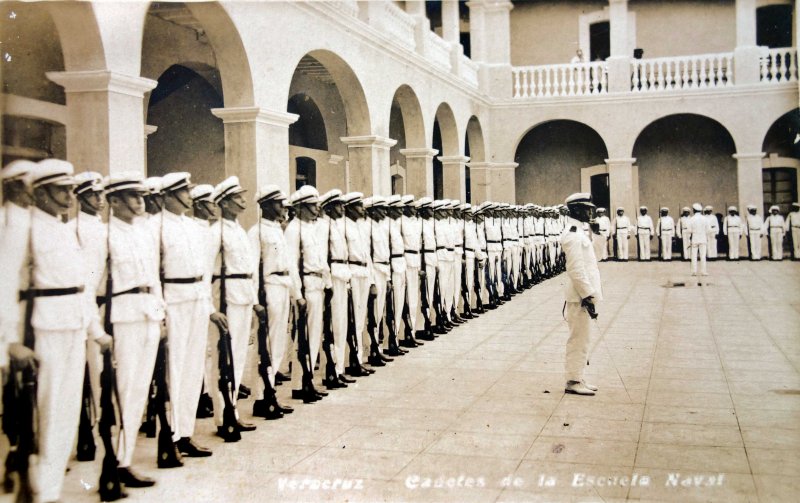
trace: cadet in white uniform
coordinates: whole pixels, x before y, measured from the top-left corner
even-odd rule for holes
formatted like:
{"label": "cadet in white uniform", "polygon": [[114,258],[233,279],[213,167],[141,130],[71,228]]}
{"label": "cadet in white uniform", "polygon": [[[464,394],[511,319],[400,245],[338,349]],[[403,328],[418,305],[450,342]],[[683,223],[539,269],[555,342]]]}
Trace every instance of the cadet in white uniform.
{"label": "cadet in white uniform", "polygon": [[197,224],[185,214],[191,208],[190,175],[185,172],[168,173],[163,178],[164,210],[162,214],[160,232],[163,293],[166,304],[166,312],[169,346],[169,371],[170,397],[174,415],[173,438],[179,451],[186,457],[205,457],[211,455],[211,451],[195,444],[191,438],[194,433],[197,406],[201,391],[208,339],[209,319],[225,327],[225,317],[216,312],[211,302],[210,279],[210,268],[208,264],[208,245],[201,235]]}
{"label": "cadet in white uniform", "polygon": [[785,232],[792,237],[792,260],[800,260],[800,203],[794,202],[796,203],[792,203],[792,211],[787,216],[785,220]]}
{"label": "cadet in white uniform", "polygon": [[31,321],[34,339],[25,343],[34,350],[39,363],[37,398],[39,417],[39,455],[37,473],[38,500],[44,502],[55,501],[60,498],[67,462],[74,446],[78,427],[84,369],[86,358],[86,335],[88,329],[93,339],[100,343],[103,350],[110,348],[111,338],[101,330],[95,297],[89,298],[85,283],[88,275],[84,256],[77,237],[75,220],[65,222],[62,218],[74,205],[73,186],[73,165],[63,160],[45,159],[33,170],[32,185],[36,208],[32,210],[29,248],[32,256],[33,269],[29,287],[32,291],[34,305]]}
{"label": "cadet in white uniform", "polygon": [[442,200],[433,202],[434,218],[434,225],[438,263],[438,267],[440,294],[444,312],[444,320],[437,320],[437,325],[449,325],[454,321],[450,318],[453,305],[453,270],[455,266],[454,255],[454,240],[448,220],[448,214],[449,200]]}
{"label": "cadet in white uniform", "polygon": [[717,236],[719,235],[719,223],[716,216],[713,212],[713,207],[709,205],[704,207],[704,211],[703,212],[708,222],[708,229],[707,250],[708,258],[715,261],[718,256]]}
{"label": "cadet in white uniform", "polygon": [[451,294],[451,308],[448,312],[451,320],[455,323],[463,323],[464,321],[459,315],[457,311],[461,296],[462,285],[463,243],[463,223],[460,213],[460,206],[461,204],[459,200],[450,200],[447,209],[448,218],[447,220],[453,241],[453,250],[452,254],[453,258]]}
{"label": "cadet in white uniform", "polygon": [[766,233],[764,222],[761,216],[757,214],[757,210],[756,206],[751,204],[747,206],[747,214],[745,217],[745,225],[744,230],[747,237],[749,257],[751,261],[762,259],[762,238]]}
{"label": "cadet in white uniform", "polygon": [[479,243],[477,233],[477,226],[474,220],[473,211],[475,208],[468,204],[464,204],[463,211],[465,220],[464,227],[464,246],[466,265],[465,264],[466,276],[467,298],[471,301],[464,308],[465,315],[473,318],[471,302],[475,297],[475,276],[476,260],[481,260],[482,254]]}
{"label": "cadet in white uniform", "polygon": [[[688,237],[691,242],[691,272],[693,277],[698,274],[697,260],[699,254],[700,264],[700,273],[704,276],[708,276],[706,263],[708,239],[710,234],[709,227],[709,221],[703,213],[702,206],[698,203],[694,203],[692,207],[694,211],[694,215],[690,218]],[[685,234],[684,239],[688,236]]]}
{"label": "cadet in white uniform", "polygon": [[640,214],[637,218],[637,228],[638,254],[638,261],[651,261],[651,240],[654,233],[654,228],[652,218],[647,213],[648,210],[646,206],[640,206]]}
{"label": "cadet in white uniform", "polygon": [[779,214],[780,208],[776,205],[770,207],[770,214],[766,219],[764,224],[768,234],[770,246],[770,260],[775,261],[781,261],[783,258],[783,239],[785,232],[785,222],[783,216]]}
{"label": "cadet in white uniform", "polygon": [[691,235],[690,232],[690,209],[687,207],[683,207],[681,211],[681,215],[678,222],[677,229],[677,237],[681,239],[682,253],[682,259],[685,261],[690,260]]}
{"label": "cadet in white uniform", "polygon": [[406,275],[405,245],[401,229],[401,222],[403,203],[400,195],[392,195],[387,200],[387,217],[390,232],[389,237],[391,273],[392,298],[394,303],[392,307],[394,311],[393,329],[394,341],[388,334],[384,341],[385,352],[390,356],[399,356],[407,352],[396,344],[400,334],[403,310],[405,305]]}
{"label": "cadet in white uniform", "polygon": [[728,260],[739,260],[739,250],[740,240],[742,233],[743,222],[735,206],[730,206],[728,209],[728,214],[723,220],[723,232],[728,241]]}
{"label": "cadet in white uniform", "polygon": [[[381,196],[374,196],[364,200],[363,204],[367,211],[367,222],[369,226],[371,256],[373,267],[373,281],[376,296],[374,300],[373,310],[376,326],[375,338],[379,338],[378,331],[382,329],[386,305],[386,293],[391,277],[391,271],[390,267],[391,253],[389,240],[390,232],[389,220],[386,216],[386,200]],[[370,350],[371,338],[367,342],[368,363],[373,366],[384,366],[384,361],[393,361],[388,359],[379,351],[373,354]]]}
{"label": "cadet in white uniform", "polygon": [[[221,218],[210,227],[210,240],[212,251],[208,258],[213,268],[212,287],[214,306],[219,306],[221,301],[222,263],[223,258],[225,265],[225,282],[227,309],[227,331],[230,335],[230,343],[235,387],[231,399],[235,407],[247,358],[254,309],[262,316],[266,315],[263,306],[258,305],[257,284],[252,281],[257,271],[253,266],[253,252],[246,232],[238,221],[238,217],[247,207],[244,195],[245,189],[240,185],[238,177],[231,176],[216,186],[213,195],[214,203],[219,206]],[[211,345],[212,375],[209,390],[213,400],[214,420],[217,427],[217,435],[228,440],[230,437],[223,426],[224,399],[218,386],[212,386],[220,379],[219,356],[219,333],[210,338],[215,342]],[[252,431],[256,429],[254,425],[238,421],[238,431]]]}
{"label": "cadet in white uniform", "polygon": [[[434,201],[428,197],[422,197],[416,203],[417,212],[421,221],[422,232],[421,249],[422,256],[421,265],[422,270],[426,284],[427,302],[429,307],[428,313],[432,323],[434,318],[434,289],[437,272],[439,265],[438,258],[437,245],[435,233],[435,224],[433,207]],[[447,329],[442,323],[443,320],[437,320],[434,330],[438,333],[444,333]],[[421,331],[416,334],[425,340],[432,340],[434,335],[425,333]]]}
{"label": "cadet in white uniform", "polygon": [[616,258],[617,260],[626,261],[629,259],[629,242],[631,227],[630,219],[624,214],[624,208],[620,207],[617,210],[617,216],[613,223],[613,233],[616,239],[617,245],[617,253]]}
{"label": "cadet in white uniform", "polygon": [[660,258],[665,261],[671,261],[672,255],[672,240],[675,233],[675,223],[673,219],[669,214],[669,209],[663,206],[660,210],[660,216],[658,220],[656,232],[660,241],[661,256]]}
{"label": "cadet in white uniform", "polygon": [[[489,275],[490,288],[496,296],[496,298],[490,298],[490,303],[494,308],[500,300],[499,296],[502,289],[500,262],[502,255],[502,235],[500,219],[497,215],[496,207],[495,203],[485,203],[483,210],[487,213],[484,221],[484,225],[487,248]],[[541,236],[542,250],[546,245],[544,242],[544,235]],[[542,231],[544,234],[544,221],[542,221]]]}
{"label": "cadet in white uniform", "polygon": [[[117,442],[120,480],[127,487],[149,487],[155,483],[152,479],[136,474],[131,468],[139,427],[148,397],[150,378],[154,370],[165,310],[157,265],[159,251],[146,222],[140,218],[145,212],[143,194],[147,191],[140,176],[135,173],[120,173],[107,178],[105,193],[111,209],[108,226],[108,248],[110,269],[105,274],[111,274],[112,284],[110,316],[114,332],[114,352],[121,409],[125,426],[123,440]],[[103,291],[107,283],[101,283]],[[104,297],[109,298],[107,290]]]}
{"label": "cadet in white uniform", "polygon": [[406,320],[408,324],[408,329],[401,343],[405,347],[414,347],[423,343],[415,339],[417,327],[417,317],[420,310],[420,281],[426,279],[420,277],[421,271],[421,260],[423,260],[422,241],[422,221],[417,215],[417,206],[412,195],[407,195],[402,197],[403,209],[403,214],[401,218],[401,228],[406,264],[406,284],[405,295],[408,313]]}
{"label": "cadet in white uniform", "polygon": [[596,216],[595,221],[598,226],[598,234],[593,235],[593,243],[595,247],[595,254],[598,260],[602,262],[608,260],[609,253],[608,249],[610,237],[611,223],[606,213],[605,208],[598,208],[596,211]]}
{"label": "cadet in white uniform", "polygon": [[560,238],[561,245],[565,255],[567,279],[565,286],[565,314],[570,332],[566,348],[566,380],[565,393],[593,396],[598,388],[586,383],[583,375],[588,356],[591,316],[597,303],[602,300],[602,286],[596,259],[591,241],[583,229],[583,225],[589,221],[591,210],[594,206],[591,202],[591,195],[587,193],[576,193],[565,199],[570,214],[565,220],[565,228]]}

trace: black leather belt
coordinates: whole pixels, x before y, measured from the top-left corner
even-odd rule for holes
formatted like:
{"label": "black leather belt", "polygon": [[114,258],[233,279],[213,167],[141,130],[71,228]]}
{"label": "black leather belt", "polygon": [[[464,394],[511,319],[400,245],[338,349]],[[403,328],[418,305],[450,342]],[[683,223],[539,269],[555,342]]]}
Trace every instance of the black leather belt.
{"label": "black leather belt", "polygon": [[271,276],[288,276],[290,272],[286,271],[276,271],[269,274]]}
{"label": "black leather belt", "polygon": [[472,248],[464,248],[464,251],[474,252],[475,250]]}
{"label": "black leather belt", "polygon": [[[128,290],[113,293],[111,297],[117,297],[122,295],[139,294],[148,294],[152,292],[149,286],[137,286],[139,287],[134,287]],[[106,303],[106,296],[96,296],[96,303],[100,306]]]}
{"label": "black leather belt", "polygon": [[405,253],[410,254],[419,254],[419,251],[415,250],[405,250]]}
{"label": "black leather belt", "polygon": [[22,291],[19,291],[19,299],[24,301],[28,296],[35,297],[45,297],[64,296],[77,294],[84,292],[84,286],[80,286],[76,287],[59,288],[47,289],[40,289],[34,288]]}
{"label": "black leather belt", "polygon": [[426,254],[435,253],[436,250],[432,249],[423,249],[422,252]]}
{"label": "black leather belt", "polygon": [[200,282],[203,280],[202,275],[197,277],[173,278],[164,278],[162,283],[175,284],[190,284]]}
{"label": "black leather belt", "polygon": [[364,267],[368,266],[367,265],[367,264],[363,262],[350,260],[349,263],[350,265],[354,265]]}
{"label": "black leather belt", "polygon": [[495,240],[487,240],[487,243],[494,243],[498,244],[502,242],[503,241]]}
{"label": "black leather belt", "polygon": [[322,278],[322,273],[316,272],[305,272],[304,271],[303,276],[312,276],[320,278]]}
{"label": "black leather belt", "polygon": [[386,265],[390,265],[388,261],[373,261],[374,264]]}
{"label": "black leather belt", "polygon": [[[235,274],[226,274],[225,277],[227,279],[252,279],[252,274],[248,273],[237,273]],[[212,275],[212,281],[217,281],[221,279],[222,275]]]}
{"label": "black leather belt", "polygon": [[389,257],[392,259],[397,258],[404,258],[404,253],[402,254],[393,254]]}
{"label": "black leather belt", "polygon": [[344,264],[346,265],[350,263],[348,260],[338,259],[331,259],[330,262],[333,263],[340,264]]}

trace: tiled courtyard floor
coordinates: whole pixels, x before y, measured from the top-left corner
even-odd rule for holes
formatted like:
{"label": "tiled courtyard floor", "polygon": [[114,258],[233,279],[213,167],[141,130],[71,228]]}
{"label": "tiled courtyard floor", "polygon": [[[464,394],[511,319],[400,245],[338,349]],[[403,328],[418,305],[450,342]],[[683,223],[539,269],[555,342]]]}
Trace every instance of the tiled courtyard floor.
{"label": "tiled courtyard floor", "polygon": [[[279,387],[283,402],[295,405],[295,413],[275,423],[257,420],[258,429],[236,444],[226,444],[212,435],[212,420],[198,421],[197,441],[214,449],[213,458],[188,460],[182,469],[156,470],[154,441],[140,440],[135,467],[159,480],[154,489],[130,490],[127,501],[254,502],[281,501],[665,501],[798,501],[800,486],[800,266],[796,263],[712,263],[708,285],[664,288],[669,279],[686,279],[687,263],[601,263],[606,301],[600,308],[599,330],[604,336],[591,359],[587,378],[601,387],[597,397],[564,396],[562,375],[567,327],[561,316],[563,278],[554,278],[518,296],[513,301],[396,360],[392,364],[311,406],[287,399],[288,386]],[[97,464],[74,463],[65,483],[64,501],[96,501]],[[243,418],[249,421],[250,401],[242,403]]]}

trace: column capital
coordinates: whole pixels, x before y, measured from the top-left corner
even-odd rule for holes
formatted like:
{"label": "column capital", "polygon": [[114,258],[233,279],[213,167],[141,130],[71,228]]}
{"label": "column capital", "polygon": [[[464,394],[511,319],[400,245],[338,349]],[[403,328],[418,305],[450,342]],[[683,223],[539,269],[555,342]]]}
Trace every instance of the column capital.
{"label": "column capital", "polygon": [[455,164],[459,163],[461,164],[465,164],[470,161],[470,157],[457,155],[455,156],[440,156],[436,158],[443,164]]}
{"label": "column capital", "polygon": [[157,81],[137,76],[133,76],[105,70],[96,70],[94,71],[46,72],[47,78],[64,88],[65,93],[100,92],[112,92],[142,98],[146,92],[150,91],[156,87]]}
{"label": "column capital", "polygon": [[613,164],[617,165],[621,164],[632,165],[636,162],[636,158],[615,158],[611,159],[604,159],[605,164]]}
{"label": "column capital", "polygon": [[211,109],[212,114],[222,120],[224,124],[255,122],[275,126],[288,128],[289,125],[295,122],[299,119],[299,115],[290,113],[273,111],[255,106],[253,107],[237,107],[215,108]]}
{"label": "column capital", "polygon": [[377,135],[366,135],[364,136],[360,136],[340,137],[340,140],[349,147],[380,147],[389,148],[393,146],[397,143],[397,140]]}
{"label": "column capital", "polygon": [[158,130],[158,126],[144,124],[144,134],[145,138],[146,138],[157,131]]}
{"label": "column capital", "polygon": [[466,165],[471,169],[486,169],[491,168],[492,164],[493,163],[485,162],[470,162]]}
{"label": "column capital", "polygon": [[513,9],[514,7],[512,2],[508,0],[490,0],[476,1],[474,0],[467,2],[467,6],[471,9],[480,9],[487,12],[504,10],[509,11]]}
{"label": "column capital", "polygon": [[431,158],[440,152],[436,149],[422,148],[408,148],[404,149],[400,149],[399,153],[404,156],[408,159],[413,158]]}
{"label": "column capital", "polygon": [[520,165],[516,162],[496,162],[492,163],[488,163],[492,169],[499,170],[514,170]]}
{"label": "column capital", "polygon": [[737,153],[732,155],[733,158],[737,160],[758,160],[763,159],[767,154],[763,152],[758,152],[756,153]]}

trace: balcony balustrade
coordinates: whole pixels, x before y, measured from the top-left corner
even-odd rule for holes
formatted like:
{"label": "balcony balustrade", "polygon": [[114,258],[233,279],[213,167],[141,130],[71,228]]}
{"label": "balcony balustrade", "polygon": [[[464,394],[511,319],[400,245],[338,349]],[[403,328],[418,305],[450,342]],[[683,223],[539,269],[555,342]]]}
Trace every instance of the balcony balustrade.
{"label": "balcony balustrade", "polygon": [[631,92],[656,92],[676,90],[726,87],[733,85],[733,53],[709,54],[632,60]]}
{"label": "balcony balustrade", "polygon": [[451,47],[450,43],[446,41],[433,32],[430,31],[426,33],[427,38],[425,46],[428,59],[440,66],[449,73],[451,67],[451,63],[450,59]]}
{"label": "balcony balustrade", "polygon": [[798,73],[797,48],[779,48],[777,49],[770,49],[765,52],[760,59],[760,78],[761,82],[774,84],[784,82],[798,81]]}
{"label": "balcony balustrade", "polygon": [[594,95],[608,92],[607,79],[607,73],[604,62],[593,62],[589,63],[561,64],[539,66],[513,67],[514,93],[513,98],[529,98]]}

